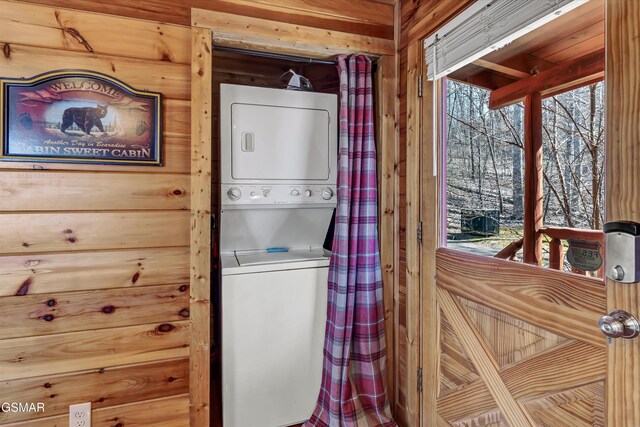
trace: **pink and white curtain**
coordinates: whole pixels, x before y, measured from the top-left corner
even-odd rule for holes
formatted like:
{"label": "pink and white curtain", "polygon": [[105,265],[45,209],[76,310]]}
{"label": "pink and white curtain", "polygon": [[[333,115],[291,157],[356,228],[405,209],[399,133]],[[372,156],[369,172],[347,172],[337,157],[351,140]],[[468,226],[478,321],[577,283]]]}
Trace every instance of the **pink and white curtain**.
{"label": "pink and white curtain", "polygon": [[385,365],[386,353],[384,331],[383,293],[378,238],[378,214],[371,62],[366,56],[338,57],[338,69],[340,76],[340,108],[337,205],[335,228],[328,282],[328,304],[324,351],[323,379],[316,409],[305,427],[336,427],[397,426],[390,415],[390,408],[385,392]]}

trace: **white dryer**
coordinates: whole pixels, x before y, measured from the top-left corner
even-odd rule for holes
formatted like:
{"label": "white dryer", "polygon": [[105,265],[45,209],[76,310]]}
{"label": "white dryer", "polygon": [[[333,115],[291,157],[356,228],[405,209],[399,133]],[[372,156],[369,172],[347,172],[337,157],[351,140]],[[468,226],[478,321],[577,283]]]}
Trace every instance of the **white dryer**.
{"label": "white dryer", "polygon": [[222,84],[221,89],[221,195],[220,245],[222,266],[221,298],[223,421],[224,427],[279,427],[300,423],[312,415],[320,388],[327,303],[327,279],[329,259],[323,245],[336,203],[337,137],[337,97],[332,95]]}

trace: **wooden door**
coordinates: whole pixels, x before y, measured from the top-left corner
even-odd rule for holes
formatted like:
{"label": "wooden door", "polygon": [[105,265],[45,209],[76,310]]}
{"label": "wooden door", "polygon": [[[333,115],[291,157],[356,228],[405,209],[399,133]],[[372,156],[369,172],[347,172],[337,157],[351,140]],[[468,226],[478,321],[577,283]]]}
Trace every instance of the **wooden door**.
{"label": "wooden door", "polygon": [[[607,171],[607,194],[606,215],[608,221],[625,220],[640,222],[640,200],[638,168],[640,160],[640,106],[638,99],[640,92],[640,70],[637,65],[640,60],[640,46],[637,41],[640,34],[640,2],[624,0],[608,0],[606,17],[607,25],[607,135],[606,167]],[[640,347],[637,338],[633,340],[615,340],[608,346],[607,385],[607,425],[611,427],[640,427]],[[636,316],[640,315],[640,293],[638,284],[626,285],[607,280],[607,311],[624,310]]]}
{"label": "wooden door", "polygon": [[[640,315],[640,293],[637,285],[624,285],[499,259],[479,256],[439,247],[438,210],[441,179],[432,179],[433,150],[426,144],[423,159],[422,200],[432,202],[423,208],[426,238],[423,245],[423,368],[436,374],[425,376],[425,388],[422,398],[422,425],[443,427],[524,426],[571,427],[585,426],[634,427],[640,426],[640,348],[637,340],[607,340],[598,329],[598,319],[606,313],[621,309]],[[640,180],[636,171],[640,160],[640,107],[637,101],[640,95],[640,47],[637,42],[639,32],[640,3],[626,0],[608,0],[607,5],[607,142],[606,150],[607,221],[628,220],[640,222]],[[429,108],[425,108],[426,133],[433,125]],[[435,252],[435,281],[424,272],[433,262]],[[427,83],[424,93],[429,94],[434,89]]]}

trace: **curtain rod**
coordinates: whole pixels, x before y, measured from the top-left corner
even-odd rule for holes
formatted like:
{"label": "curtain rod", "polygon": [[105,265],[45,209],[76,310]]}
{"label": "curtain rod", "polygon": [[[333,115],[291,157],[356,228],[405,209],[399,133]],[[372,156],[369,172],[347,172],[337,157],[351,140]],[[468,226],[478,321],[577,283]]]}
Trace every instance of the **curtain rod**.
{"label": "curtain rod", "polygon": [[256,51],[252,50],[218,45],[213,44],[213,49],[218,51],[242,54],[259,57],[284,60],[294,62],[313,64],[336,65],[336,60],[322,60],[318,59],[301,57],[292,55],[280,54],[269,52]]}

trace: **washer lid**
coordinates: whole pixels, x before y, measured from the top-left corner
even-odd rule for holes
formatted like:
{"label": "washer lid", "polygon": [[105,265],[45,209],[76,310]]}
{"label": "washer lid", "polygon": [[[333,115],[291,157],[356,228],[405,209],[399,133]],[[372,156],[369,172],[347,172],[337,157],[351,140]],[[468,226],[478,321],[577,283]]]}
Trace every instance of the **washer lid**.
{"label": "washer lid", "polygon": [[239,266],[249,266],[269,264],[318,260],[325,260],[329,257],[325,256],[323,248],[307,248],[303,249],[291,249],[287,252],[267,252],[266,250],[256,251],[236,251],[235,253]]}

